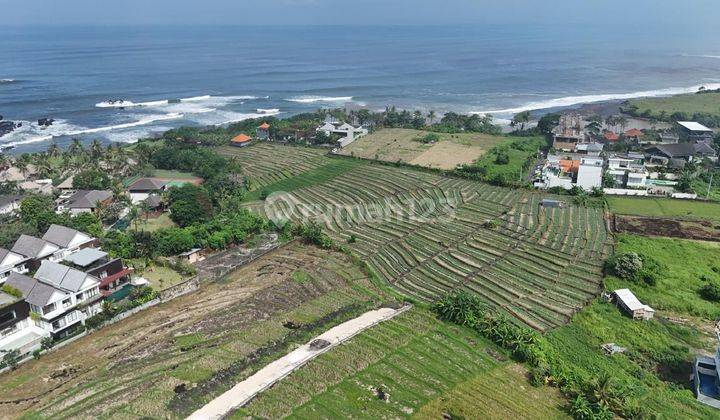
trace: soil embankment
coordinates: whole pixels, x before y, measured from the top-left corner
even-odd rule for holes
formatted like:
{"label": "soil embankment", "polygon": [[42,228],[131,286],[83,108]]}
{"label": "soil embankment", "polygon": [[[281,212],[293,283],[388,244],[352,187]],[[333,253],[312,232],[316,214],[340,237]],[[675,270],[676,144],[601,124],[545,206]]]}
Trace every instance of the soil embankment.
{"label": "soil embankment", "polygon": [[619,215],[615,215],[613,219],[613,230],[618,233],[629,233],[647,236],[656,236],[711,241],[720,241],[720,224],[714,223],[708,220],[691,220],[671,218]]}

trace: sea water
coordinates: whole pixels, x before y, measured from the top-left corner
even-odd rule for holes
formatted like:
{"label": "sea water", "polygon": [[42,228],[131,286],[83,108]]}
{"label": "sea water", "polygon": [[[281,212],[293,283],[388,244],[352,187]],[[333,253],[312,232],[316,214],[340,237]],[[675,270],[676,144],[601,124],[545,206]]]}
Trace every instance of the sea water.
{"label": "sea water", "polygon": [[[286,116],[319,108],[341,107],[349,103],[378,110],[390,106],[440,112],[491,113],[500,121],[521,110],[563,107],[580,103],[645,96],[655,96],[695,91],[700,86],[720,88],[720,28],[616,25],[574,26],[391,26],[259,27],[248,26],[0,27],[0,114],[6,119],[23,122],[21,129],[0,138],[0,145],[15,145],[13,152],[44,150],[51,141],[65,146],[73,137],[88,141],[96,138],[106,142],[129,142],[181,125],[225,124],[265,115]],[[54,125],[42,129],[36,123],[39,118],[55,118]]]}

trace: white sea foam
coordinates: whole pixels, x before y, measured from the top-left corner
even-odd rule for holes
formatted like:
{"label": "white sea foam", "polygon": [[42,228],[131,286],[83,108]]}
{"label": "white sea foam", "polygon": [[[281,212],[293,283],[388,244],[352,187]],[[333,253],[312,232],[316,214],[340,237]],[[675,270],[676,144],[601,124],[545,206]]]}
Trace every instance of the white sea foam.
{"label": "white sea foam", "polygon": [[50,126],[46,128],[41,127],[34,123],[24,121],[22,126],[11,133],[2,137],[3,142],[2,145],[13,146],[49,141],[56,137],[69,136],[76,136],[121,130],[152,124],[158,122],[178,119],[183,117],[183,114],[177,113],[171,113],[163,115],[155,115],[143,116],[139,120],[126,123],[112,125],[92,128],[80,127],[70,124],[63,120],[57,120]]}
{"label": "white sea foam", "polygon": [[706,58],[720,59],[720,55],[699,54],[696,55],[684,54],[681,56],[686,57]]}
{"label": "white sea foam", "polygon": [[670,88],[646,91],[641,91],[629,93],[586,95],[565,97],[533,102],[528,103],[519,107],[496,110],[473,111],[471,114],[512,115],[521,112],[528,111],[571,106],[580,104],[601,102],[613,100],[622,100],[645,97],[658,97],[697,92],[702,87],[709,89],[720,89],[720,84],[714,82],[713,84],[699,85],[688,87],[674,87]]}
{"label": "white sea foam", "polygon": [[144,102],[135,102],[127,100],[107,101],[97,103],[95,106],[99,108],[122,108],[145,107],[161,107],[181,103],[211,102],[216,103],[228,103],[239,100],[247,100],[258,99],[258,97],[252,96],[221,96],[204,95],[194,97],[175,99],[174,100],[168,99]]}
{"label": "white sea foam", "polygon": [[187,119],[201,125],[223,125],[251,119],[259,118],[276,115],[280,114],[279,109],[277,112],[263,113],[242,113],[219,110],[213,113],[209,114],[186,115],[186,120]]}
{"label": "white sea foam", "polygon": [[345,102],[349,102],[353,100],[353,96],[339,97],[313,96],[299,96],[297,97],[285,99],[286,101],[306,104],[311,103],[316,103],[323,102],[328,103]]}
{"label": "white sea foam", "polygon": [[276,114],[280,112],[280,109],[263,109],[259,108],[255,111],[259,114]]}
{"label": "white sea foam", "polygon": [[0,79],[0,84],[8,84],[13,83],[17,80],[14,79],[6,78],[2,79]]}

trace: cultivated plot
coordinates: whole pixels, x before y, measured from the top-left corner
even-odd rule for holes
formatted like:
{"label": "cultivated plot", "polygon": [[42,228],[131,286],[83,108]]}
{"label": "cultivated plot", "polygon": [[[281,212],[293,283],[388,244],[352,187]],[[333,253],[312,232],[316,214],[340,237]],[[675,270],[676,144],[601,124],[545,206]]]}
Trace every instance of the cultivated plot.
{"label": "cultivated plot", "polygon": [[543,195],[529,191],[514,190],[402,168],[369,164],[354,169],[325,182],[295,190],[291,193],[269,198],[262,207],[265,214],[277,222],[317,220],[338,241],[345,243],[363,259],[377,276],[401,294],[430,303],[451,290],[464,289],[478,294],[491,304],[502,308],[532,327],[541,331],[563,324],[601,290],[601,265],[611,243],[601,208],[576,206],[569,203],[563,208],[544,208],[539,205]]}

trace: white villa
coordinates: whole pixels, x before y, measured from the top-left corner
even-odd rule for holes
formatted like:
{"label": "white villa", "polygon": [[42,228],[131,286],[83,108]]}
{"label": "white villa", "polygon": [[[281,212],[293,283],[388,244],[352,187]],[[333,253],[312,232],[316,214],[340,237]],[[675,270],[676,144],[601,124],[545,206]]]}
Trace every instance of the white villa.
{"label": "white villa", "polygon": [[576,184],[588,192],[594,188],[602,186],[602,181],[604,161],[602,158],[594,157],[582,157],[580,164]]}
{"label": "white villa", "polygon": [[334,134],[342,136],[338,141],[339,147],[344,147],[350,144],[359,138],[368,134],[368,130],[361,126],[354,126],[348,123],[340,123],[331,118],[326,118],[324,124],[316,128],[316,132],[322,132],[327,136]]}

